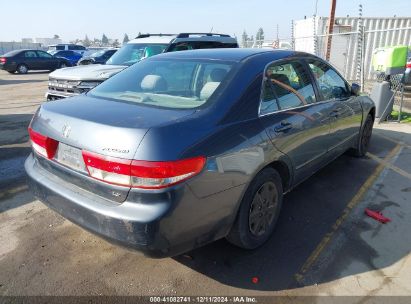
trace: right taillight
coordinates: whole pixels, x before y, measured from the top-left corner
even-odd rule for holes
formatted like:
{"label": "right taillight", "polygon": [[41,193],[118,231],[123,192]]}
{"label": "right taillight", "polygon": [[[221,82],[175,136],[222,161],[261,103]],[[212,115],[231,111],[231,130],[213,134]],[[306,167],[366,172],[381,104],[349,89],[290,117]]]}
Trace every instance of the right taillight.
{"label": "right taillight", "polygon": [[127,186],[136,188],[151,189],[158,189],[168,187],[182,182],[201,172],[205,164],[206,159],[202,156],[182,160],[172,161],[150,161],[132,160],[110,157],[82,150],[83,158],[90,176],[96,179],[112,184]]}
{"label": "right taillight", "polygon": [[411,68],[411,62],[410,62],[406,64],[406,68]]}
{"label": "right taillight", "polygon": [[47,158],[52,159],[54,156],[56,152],[58,145],[58,141],[55,140],[51,138],[45,136],[35,131],[30,127],[29,126],[28,130],[32,146],[35,151],[39,154]]}

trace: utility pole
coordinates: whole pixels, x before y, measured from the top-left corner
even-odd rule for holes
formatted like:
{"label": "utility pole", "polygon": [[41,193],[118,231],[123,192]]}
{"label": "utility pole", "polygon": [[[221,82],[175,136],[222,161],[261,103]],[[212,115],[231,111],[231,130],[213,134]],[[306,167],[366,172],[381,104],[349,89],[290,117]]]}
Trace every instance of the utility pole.
{"label": "utility pole", "polygon": [[330,56],[332,41],[332,36],[335,20],[336,0],[331,0],[331,9],[329,18],[327,42],[326,54],[326,58],[327,62],[330,58]]}

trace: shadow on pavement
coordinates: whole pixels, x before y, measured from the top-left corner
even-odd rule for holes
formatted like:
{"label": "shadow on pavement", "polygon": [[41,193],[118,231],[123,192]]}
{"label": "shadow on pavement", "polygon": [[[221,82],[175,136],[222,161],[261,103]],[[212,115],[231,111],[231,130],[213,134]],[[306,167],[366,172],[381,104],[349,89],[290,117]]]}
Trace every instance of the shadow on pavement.
{"label": "shadow on pavement", "polygon": [[30,114],[12,114],[8,115],[0,115],[0,212],[21,206],[32,201],[32,199],[25,200],[21,200],[17,203],[9,204],[6,206],[6,199],[10,198],[19,193],[26,190],[26,177],[24,167],[24,161],[31,151],[30,145],[28,141],[29,138],[27,128],[30,122],[32,115]]}
{"label": "shadow on pavement", "polygon": [[44,82],[48,80],[42,79],[26,79],[22,78],[24,79],[0,79],[0,86],[3,85],[9,85],[18,84],[29,83]]}
{"label": "shadow on pavement", "polygon": [[[29,138],[27,129],[33,115],[31,114],[9,114],[5,115],[0,115],[0,147],[6,145],[19,144],[27,142]],[[0,154],[0,161],[2,157]]]}
{"label": "shadow on pavement", "polygon": [[[226,240],[221,240],[174,258],[175,260],[196,271],[223,284],[239,288],[268,291],[276,291],[301,287],[301,283],[296,282],[295,276],[324,237],[331,230],[333,225],[342,214],[347,205],[357,193],[369,176],[373,174],[378,165],[375,161],[368,158],[354,158],[347,155],[343,155],[317,173],[285,196],[283,207],[276,229],[267,243],[262,247],[253,251],[242,250],[231,245]],[[380,136],[374,134],[370,148],[370,153],[382,157],[386,156],[397,144]],[[410,253],[411,249],[410,243],[403,250],[387,258],[387,266],[397,262]],[[327,282],[339,279],[341,272],[335,272],[326,278]],[[371,248],[363,248],[365,254],[375,255]],[[360,217],[356,219],[358,225],[362,225],[362,212]],[[258,284],[251,283],[254,276],[259,278]],[[390,137],[390,131],[383,131],[378,132]],[[309,285],[323,282],[312,280]],[[344,276],[355,275],[348,271]],[[352,260],[356,257],[351,255]]]}

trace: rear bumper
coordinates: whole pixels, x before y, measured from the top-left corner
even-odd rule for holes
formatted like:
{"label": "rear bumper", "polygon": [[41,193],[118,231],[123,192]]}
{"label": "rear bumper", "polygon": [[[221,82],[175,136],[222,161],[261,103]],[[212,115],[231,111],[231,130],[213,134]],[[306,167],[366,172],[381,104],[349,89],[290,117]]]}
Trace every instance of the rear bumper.
{"label": "rear bumper", "polygon": [[12,72],[16,70],[16,66],[15,64],[11,64],[8,63],[4,64],[0,64],[0,70],[4,70],[7,71]]}
{"label": "rear bumper", "polygon": [[[167,254],[169,245],[159,236],[158,224],[166,208],[166,202],[161,203],[148,206],[140,206],[129,202],[125,202],[121,204],[116,204],[107,200],[105,203],[103,198],[90,195],[83,190],[75,191],[65,186],[63,181],[53,176],[48,176],[48,172],[41,168],[34,157],[30,154],[25,163],[25,169],[27,173],[29,186],[32,191],[37,198],[49,207],[71,221],[92,232],[97,234],[110,241],[128,247],[141,250],[152,256],[163,256]],[[149,208],[153,210],[143,210]]]}
{"label": "rear bumper", "polygon": [[[28,177],[29,187],[37,198],[52,209],[71,221],[113,243],[141,251],[146,255],[153,257],[161,257],[174,256],[225,236],[228,232],[234,219],[235,212],[231,210],[215,210],[221,203],[221,194],[202,201],[195,197],[186,184],[162,193],[130,193],[126,201],[120,204],[109,201],[66,182],[42,168],[35,157],[31,154],[25,162],[25,167]],[[241,189],[236,189],[235,193],[239,194]],[[235,201],[231,193],[228,197]]]}

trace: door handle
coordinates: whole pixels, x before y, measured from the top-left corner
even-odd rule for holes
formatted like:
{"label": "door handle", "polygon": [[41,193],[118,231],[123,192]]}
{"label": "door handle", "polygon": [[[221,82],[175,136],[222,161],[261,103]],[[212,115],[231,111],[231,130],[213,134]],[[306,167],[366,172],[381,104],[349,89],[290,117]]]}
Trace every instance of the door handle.
{"label": "door handle", "polygon": [[286,121],[282,121],[280,126],[275,127],[274,130],[274,131],[278,133],[280,132],[284,132],[292,128],[292,124],[291,123]]}

